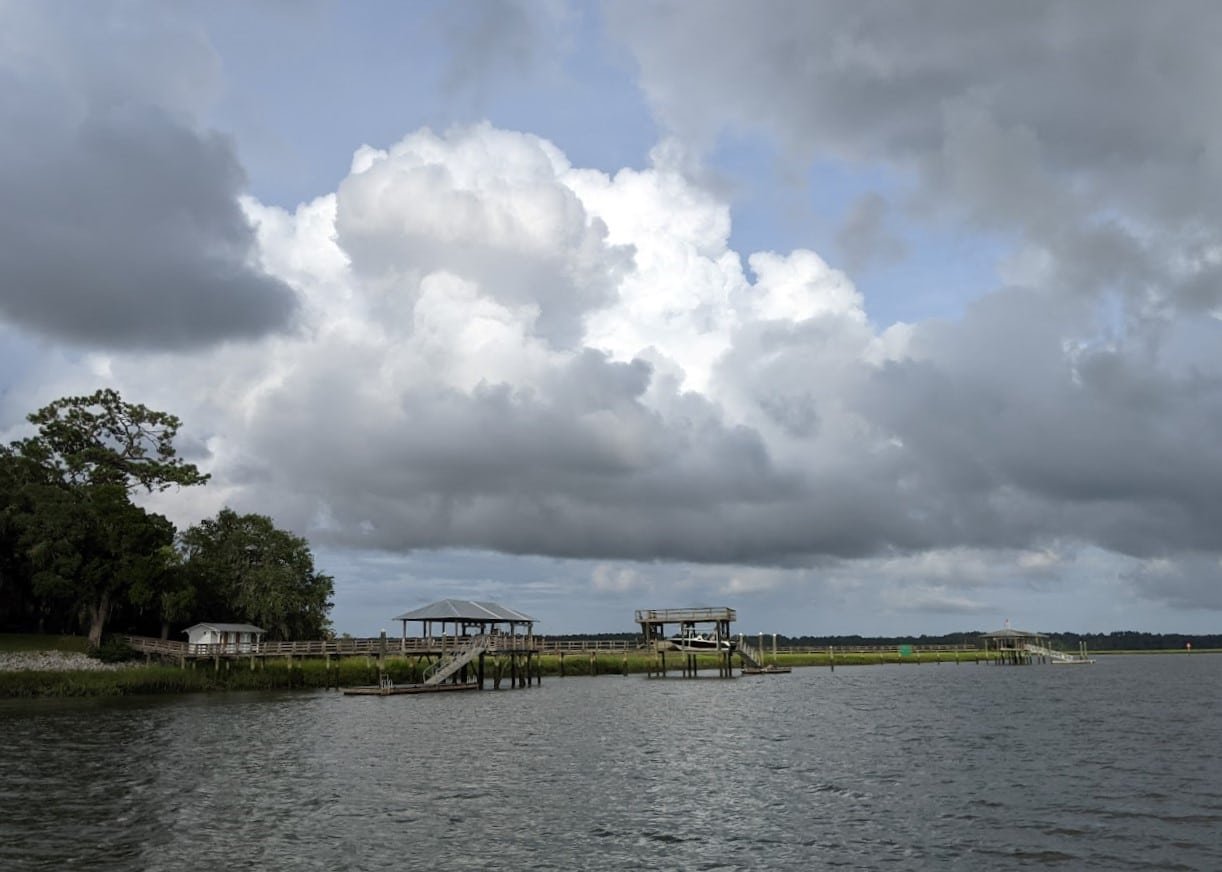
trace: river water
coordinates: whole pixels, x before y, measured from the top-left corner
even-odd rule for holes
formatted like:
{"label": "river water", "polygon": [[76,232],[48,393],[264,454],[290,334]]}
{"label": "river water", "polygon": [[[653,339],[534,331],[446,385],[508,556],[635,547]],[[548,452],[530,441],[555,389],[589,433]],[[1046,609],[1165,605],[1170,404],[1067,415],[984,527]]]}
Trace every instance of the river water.
{"label": "river water", "polygon": [[332,691],[201,695],[161,699],[0,701],[0,870],[364,869],[806,869],[1222,869],[1222,655],[1104,657],[1094,666],[911,665],[797,669],[791,675],[691,679],[632,676],[551,679],[530,690],[392,697],[344,697]]}

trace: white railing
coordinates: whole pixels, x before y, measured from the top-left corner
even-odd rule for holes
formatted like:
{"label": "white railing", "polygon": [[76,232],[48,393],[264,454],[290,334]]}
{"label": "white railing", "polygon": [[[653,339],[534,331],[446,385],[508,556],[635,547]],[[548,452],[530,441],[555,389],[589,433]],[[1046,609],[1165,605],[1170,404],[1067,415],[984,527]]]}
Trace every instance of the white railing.
{"label": "white railing", "polygon": [[484,636],[467,637],[468,643],[451,654],[443,657],[428,667],[424,673],[423,680],[424,685],[436,685],[448,678],[461,667],[469,663],[479,654],[484,652],[486,648],[486,641]]}

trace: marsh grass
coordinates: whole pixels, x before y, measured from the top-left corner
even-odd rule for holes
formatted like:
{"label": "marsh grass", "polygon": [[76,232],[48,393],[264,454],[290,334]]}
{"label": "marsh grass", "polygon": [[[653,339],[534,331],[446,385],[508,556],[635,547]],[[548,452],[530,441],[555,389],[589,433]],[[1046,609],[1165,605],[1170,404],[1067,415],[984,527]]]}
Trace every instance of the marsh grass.
{"label": "marsh grass", "polygon": [[[220,661],[195,661],[182,668],[176,665],[143,664],[107,671],[26,671],[0,672],[0,697],[69,697],[202,692],[208,691],[330,688],[375,685],[379,682],[379,666],[375,658],[351,657],[331,660],[256,660],[252,669],[250,658]],[[656,667],[655,655],[644,652],[621,653],[567,654],[563,659],[563,676],[646,674]],[[978,651],[926,652],[903,657],[893,652],[834,653],[835,667],[889,664],[919,665],[986,662],[986,654]],[[54,639],[67,650],[83,650],[85,640],[70,637],[18,636],[0,635],[0,650],[17,651],[48,650],[48,640]],[[396,684],[421,683],[427,663],[414,658],[388,657],[381,667]],[[781,653],[775,656],[765,651],[763,663],[794,667],[830,667],[828,653]],[[503,687],[508,687],[509,669],[507,661],[490,657],[486,663],[486,686],[493,687],[493,677],[499,668]],[[538,666],[543,678],[554,679],[561,675],[560,655],[540,656]],[[683,656],[676,652],[667,655],[667,675],[680,676]],[[719,663],[715,655],[697,655],[698,670],[715,672]],[[734,657],[734,668],[740,668],[739,658]]]}
{"label": "marsh grass", "polygon": [[0,653],[34,652],[47,651],[59,651],[75,653],[85,653],[87,649],[87,641],[86,637],[31,634],[22,634],[0,633]]}

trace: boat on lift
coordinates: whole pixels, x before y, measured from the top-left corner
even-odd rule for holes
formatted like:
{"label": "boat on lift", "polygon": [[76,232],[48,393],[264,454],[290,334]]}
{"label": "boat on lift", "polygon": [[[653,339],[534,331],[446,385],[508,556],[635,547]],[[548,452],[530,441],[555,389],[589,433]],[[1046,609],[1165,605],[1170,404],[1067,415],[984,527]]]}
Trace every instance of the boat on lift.
{"label": "boat on lift", "polygon": [[685,628],[682,632],[668,639],[672,650],[693,653],[705,653],[721,651],[733,651],[735,647],[734,642],[728,639],[718,638],[715,634],[698,632],[691,628]]}

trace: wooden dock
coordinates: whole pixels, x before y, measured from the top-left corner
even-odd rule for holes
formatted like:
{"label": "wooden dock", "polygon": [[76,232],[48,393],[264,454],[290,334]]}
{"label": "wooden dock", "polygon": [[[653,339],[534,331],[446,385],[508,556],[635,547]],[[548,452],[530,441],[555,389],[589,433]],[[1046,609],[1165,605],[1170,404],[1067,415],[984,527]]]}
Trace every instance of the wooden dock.
{"label": "wooden dock", "polygon": [[[696,677],[698,670],[698,656],[702,654],[715,656],[719,677],[733,678],[733,658],[735,647],[730,626],[736,618],[736,610],[726,607],[696,607],[672,609],[648,609],[636,610],[634,620],[640,627],[644,648],[654,651],[654,662],[650,677],[665,677],[667,673],[666,653],[674,650],[680,652],[681,674],[686,677]],[[668,635],[667,625],[674,625],[679,631],[673,636]],[[703,625],[709,625],[709,631],[700,630]],[[712,648],[703,650],[706,645]]]}
{"label": "wooden dock", "polygon": [[[195,660],[259,658],[337,658],[357,656],[369,658],[429,655],[452,651],[463,637],[353,638],[336,638],[323,640],[263,641],[256,645],[218,644],[196,644],[139,636],[126,635],[121,637],[131,648],[140,653],[172,660]],[[503,640],[497,650],[524,650],[528,645],[535,654],[555,656],[653,653],[655,648],[639,639],[553,639],[537,636],[527,642]],[[895,655],[902,647],[914,654],[981,653],[981,647],[971,644],[953,645],[913,645],[835,646],[836,654]],[[828,651],[825,646],[781,645],[774,644],[757,647],[760,655],[820,654]]]}
{"label": "wooden dock", "polygon": [[469,683],[427,685],[421,684],[399,685],[376,685],[342,688],[341,692],[346,696],[384,696],[480,690],[480,685],[474,681]]}

